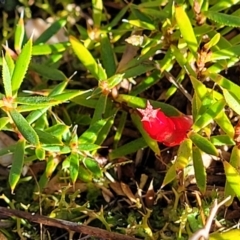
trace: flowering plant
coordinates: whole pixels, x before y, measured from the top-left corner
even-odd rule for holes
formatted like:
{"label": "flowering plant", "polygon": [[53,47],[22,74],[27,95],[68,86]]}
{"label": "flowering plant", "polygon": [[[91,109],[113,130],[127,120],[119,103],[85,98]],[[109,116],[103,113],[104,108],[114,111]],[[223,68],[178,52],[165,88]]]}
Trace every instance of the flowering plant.
{"label": "flowering plant", "polygon": [[141,114],[143,127],[150,137],[151,137],[159,142],[163,143],[165,145],[170,147],[178,145],[187,137],[187,132],[191,129],[192,123],[192,118],[186,115],[171,117],[166,116],[160,109],[153,109],[153,108],[149,101],[148,101],[145,109],[137,109],[140,114]]}

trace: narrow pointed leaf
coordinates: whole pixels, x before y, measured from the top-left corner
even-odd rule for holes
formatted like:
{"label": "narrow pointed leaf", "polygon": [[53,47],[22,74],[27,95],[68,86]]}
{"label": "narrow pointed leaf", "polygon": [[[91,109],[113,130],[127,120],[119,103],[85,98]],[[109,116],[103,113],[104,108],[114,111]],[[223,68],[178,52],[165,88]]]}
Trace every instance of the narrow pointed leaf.
{"label": "narrow pointed leaf", "polygon": [[205,127],[212,122],[215,117],[222,111],[225,105],[225,100],[223,99],[221,100],[220,100],[211,105],[197,120],[194,124],[193,127],[194,130],[197,131],[198,131]]}
{"label": "narrow pointed leaf", "polygon": [[189,135],[189,137],[196,146],[201,150],[209,154],[213,155],[218,156],[218,152],[214,145],[207,139],[198,134],[194,132],[191,132]]}
{"label": "narrow pointed leaf", "polygon": [[41,34],[38,39],[35,40],[34,44],[36,45],[38,44],[47,42],[53,35],[57,33],[60,29],[64,27],[67,22],[67,20],[65,19],[60,19],[56,21]]}
{"label": "narrow pointed leaf", "polygon": [[204,15],[208,18],[212,20],[225,26],[235,27],[239,27],[240,25],[240,17],[231,15],[229,14],[221,13],[213,11],[209,11],[209,10],[205,12],[204,11]]}
{"label": "narrow pointed leaf", "polygon": [[47,79],[48,80],[53,80],[62,81],[67,79],[63,72],[53,67],[42,64],[31,63],[30,65],[30,69],[33,70],[38,73],[43,77]]}
{"label": "narrow pointed leaf", "polygon": [[174,165],[172,165],[167,171],[166,175],[165,176],[162,184],[161,187],[162,188],[171,182],[176,179],[177,174],[176,173],[176,169]]}
{"label": "narrow pointed leaf", "polygon": [[[239,150],[237,146],[234,146],[232,150],[230,161],[229,163],[236,169],[239,169],[240,165],[240,148]],[[224,190],[224,196],[226,197],[231,196],[231,199],[225,204],[228,206],[232,203],[233,199],[235,196],[236,195],[235,192],[228,181],[227,179]]]}
{"label": "narrow pointed leaf", "polygon": [[177,157],[174,163],[174,164],[176,171],[178,171],[185,168],[188,164],[191,156],[192,156],[192,144],[191,140],[187,139],[185,139],[180,145],[180,146],[178,150]]}
{"label": "narrow pointed leaf", "polygon": [[189,48],[193,55],[195,56],[197,55],[198,43],[193,30],[192,25],[185,10],[184,10],[182,6],[176,6],[175,11],[175,15],[177,23],[181,33]]}
{"label": "narrow pointed leaf", "polygon": [[29,65],[31,57],[32,49],[32,39],[30,39],[25,45],[22,50],[16,62],[15,67],[12,78],[12,87],[13,95],[16,95],[23,81]]}
{"label": "narrow pointed leaf", "polygon": [[91,172],[87,169],[81,164],[79,166],[78,173],[78,177],[81,181],[86,182],[91,182],[93,177]]}
{"label": "narrow pointed leaf", "polygon": [[116,64],[114,51],[108,36],[107,34],[102,34],[101,37],[101,57],[103,65],[103,66],[105,69],[108,77],[109,77],[113,76],[116,71]]}
{"label": "narrow pointed leaf", "polygon": [[104,119],[100,120],[91,125],[79,138],[78,140],[80,145],[82,142],[83,144],[88,143],[95,143],[95,142],[98,137],[98,135],[102,128],[103,128],[107,121],[107,119]]}
{"label": "narrow pointed leaf", "polygon": [[70,43],[68,42],[64,42],[62,43],[48,44],[34,45],[32,49],[32,54],[33,56],[46,55],[51,54],[64,52],[70,45]]}
{"label": "narrow pointed leaf", "polygon": [[46,154],[45,149],[44,149],[40,146],[38,147],[37,147],[35,151],[36,157],[40,160],[45,160],[45,158]]}
{"label": "narrow pointed leaf", "polygon": [[33,129],[22,115],[14,109],[13,109],[9,111],[11,117],[13,121],[17,127],[19,131],[26,140],[32,144],[36,146],[40,145],[39,144],[39,139],[37,134],[34,129]]}
{"label": "narrow pointed leaf", "polygon": [[85,158],[83,161],[83,163],[88,170],[91,171],[91,172],[95,178],[101,178],[102,176],[103,175],[98,163],[96,163],[98,162],[94,160],[89,158]]}
{"label": "narrow pointed leaf", "polygon": [[24,25],[23,14],[24,16],[24,10],[22,10],[20,17],[15,30],[14,45],[14,47],[15,51],[19,53],[21,50],[22,45],[24,37],[25,32]]}
{"label": "narrow pointed leaf", "polygon": [[223,90],[224,97],[229,107],[231,107],[239,116],[240,114],[240,103],[239,99],[238,99],[230,92],[224,89]]}
{"label": "narrow pointed leaf", "polygon": [[102,75],[102,70],[99,68],[101,68],[97,63],[94,58],[85,46],[73,36],[70,36],[69,38],[73,49],[78,58],[89,72],[98,80],[105,79],[107,78],[106,73],[104,77],[104,75]]}
{"label": "narrow pointed leaf", "polygon": [[227,180],[227,181],[229,185],[232,189],[238,198],[239,196],[240,198],[240,177],[239,173],[236,168],[234,168],[231,164],[226,161],[223,161],[224,168]]}
{"label": "narrow pointed leaf", "polygon": [[24,162],[25,144],[25,140],[19,140],[17,144],[15,145],[15,149],[13,155],[13,161],[11,169],[9,175],[9,182],[12,192],[13,192],[20,178]]}
{"label": "narrow pointed leaf", "polygon": [[102,18],[103,4],[102,0],[92,0],[93,12],[93,19],[95,27],[98,27],[96,28],[100,27]]}
{"label": "narrow pointed leaf", "polygon": [[214,120],[215,120],[215,121],[226,134],[231,138],[233,138],[233,137],[235,133],[234,127],[233,126],[230,120],[224,111],[220,112]]}
{"label": "narrow pointed leaf", "polygon": [[70,176],[74,184],[76,181],[78,176],[79,166],[79,158],[77,153],[71,153],[71,155],[67,158],[69,158],[70,164],[69,170],[70,172]]}
{"label": "narrow pointed leaf", "polygon": [[6,97],[12,97],[12,93],[11,78],[11,73],[7,63],[4,56],[2,58],[3,63],[2,70],[2,76],[4,89]]}
{"label": "narrow pointed leaf", "polygon": [[202,156],[201,152],[198,148],[194,147],[192,151],[193,164],[195,173],[196,182],[198,187],[202,193],[205,193],[206,189],[206,171],[203,164]]}
{"label": "narrow pointed leaf", "polygon": [[118,158],[123,157],[127,155],[135,152],[139,150],[140,149],[147,147],[147,144],[143,138],[139,138],[137,139],[132,141],[116,149],[109,153],[109,159],[110,161]]}

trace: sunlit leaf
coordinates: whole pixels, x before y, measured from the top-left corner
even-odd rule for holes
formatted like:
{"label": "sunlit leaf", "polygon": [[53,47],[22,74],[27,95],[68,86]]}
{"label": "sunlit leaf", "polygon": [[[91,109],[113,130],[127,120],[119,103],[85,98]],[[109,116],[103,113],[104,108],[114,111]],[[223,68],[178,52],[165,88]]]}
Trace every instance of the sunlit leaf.
{"label": "sunlit leaf", "polygon": [[177,174],[176,173],[176,169],[174,165],[173,165],[168,169],[163,181],[161,188],[162,188],[171,182],[176,179]]}
{"label": "sunlit leaf", "polygon": [[14,109],[13,109],[9,111],[10,115],[11,116],[13,121],[16,125],[19,131],[26,140],[32,144],[36,146],[40,145],[39,144],[39,139],[37,134],[34,129],[33,129],[22,115]]}
{"label": "sunlit leaf", "polygon": [[32,39],[30,39],[25,45],[22,50],[16,62],[16,63],[12,77],[12,87],[13,95],[16,95],[24,79],[24,77],[26,73],[30,62],[32,50]]}
{"label": "sunlit leaf", "polygon": [[91,53],[86,49],[84,45],[74,37],[70,35],[69,39],[73,49],[78,58],[86,68],[96,79],[101,80],[106,79],[107,77],[105,73],[105,76],[103,72],[101,69],[100,65],[98,65]]}
{"label": "sunlit leaf", "polygon": [[238,198],[239,196],[240,198],[240,175],[236,168],[234,168],[231,164],[226,161],[223,161],[224,168],[227,180],[227,181],[229,185],[232,189]]}
{"label": "sunlit leaf", "polygon": [[195,146],[192,150],[192,154],[193,163],[195,174],[196,182],[198,187],[202,193],[205,193],[206,189],[206,171],[204,167],[203,162],[201,151],[196,147]]}
{"label": "sunlit leaf", "polygon": [[35,40],[34,44],[36,45],[41,43],[45,43],[55,34],[62,28],[64,27],[67,22],[67,20],[65,19],[60,19],[58,20],[57,20],[53,23],[52,23],[50,27],[49,27],[40,35],[38,39]]}
{"label": "sunlit leaf", "polygon": [[207,139],[196,133],[192,132],[189,135],[189,137],[196,146],[201,150],[209,154],[213,155],[218,156],[218,152],[214,145]]}
{"label": "sunlit leaf", "polygon": [[188,165],[190,158],[192,154],[192,144],[191,140],[187,139],[185,139],[180,145],[179,149],[178,150],[177,157],[174,163],[174,164],[176,171],[183,169]]}
{"label": "sunlit leaf", "polygon": [[204,15],[210,19],[216,22],[225,25],[223,26],[238,27],[240,26],[240,17],[231,15],[229,14],[221,13],[213,11],[209,11],[209,10],[205,12],[204,11]]}
{"label": "sunlit leaf", "polygon": [[91,171],[91,172],[95,178],[101,178],[102,176],[102,172],[100,168],[98,162],[93,159],[89,158],[85,158],[84,160],[83,158],[83,163],[88,170]]}
{"label": "sunlit leaf", "polygon": [[175,9],[175,15],[177,23],[182,35],[188,46],[193,55],[196,56],[198,47],[198,43],[193,30],[192,25],[186,12],[182,6],[176,6]]}

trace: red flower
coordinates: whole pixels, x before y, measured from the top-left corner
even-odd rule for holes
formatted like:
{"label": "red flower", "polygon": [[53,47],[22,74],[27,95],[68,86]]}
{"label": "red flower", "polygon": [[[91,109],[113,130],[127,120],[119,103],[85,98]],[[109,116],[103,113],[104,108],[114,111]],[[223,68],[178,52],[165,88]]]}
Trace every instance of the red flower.
{"label": "red flower", "polygon": [[145,130],[149,135],[151,137],[159,142],[163,143],[165,145],[170,147],[178,145],[187,137],[187,133],[190,129],[192,125],[192,118],[188,116],[169,117],[164,114],[160,109],[153,109],[153,108],[149,101],[148,100],[146,109],[136,109],[141,113],[142,117],[141,122],[142,120],[143,127]]}

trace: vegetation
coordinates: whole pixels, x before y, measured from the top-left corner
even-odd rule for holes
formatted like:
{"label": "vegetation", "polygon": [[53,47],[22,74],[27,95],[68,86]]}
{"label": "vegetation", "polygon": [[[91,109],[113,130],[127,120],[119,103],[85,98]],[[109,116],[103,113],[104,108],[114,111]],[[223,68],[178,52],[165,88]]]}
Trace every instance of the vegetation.
{"label": "vegetation", "polygon": [[[98,232],[75,232],[70,227],[68,232],[60,228],[33,223],[31,219],[9,214],[13,217],[0,221],[0,231],[4,239],[100,239],[99,228],[141,239],[198,239],[212,232],[209,239],[233,239],[239,237],[240,233],[234,223],[239,219],[240,173],[240,141],[239,137],[240,93],[238,64],[240,55],[240,38],[237,30],[240,25],[239,1],[211,0],[173,1],[169,0],[113,1],[82,1],[21,0],[2,3],[2,14],[0,24],[2,33],[1,82],[0,104],[1,108],[0,125],[0,138],[2,146],[0,150],[0,191],[1,215],[8,208],[64,220],[93,227]],[[193,123],[190,130],[174,143],[149,136],[141,118],[148,101],[156,109],[160,108],[166,119],[180,119],[188,115],[192,116]],[[46,28],[47,18],[51,23]],[[228,210],[225,216],[223,206]],[[115,239],[120,239],[120,235],[115,235]]]}

